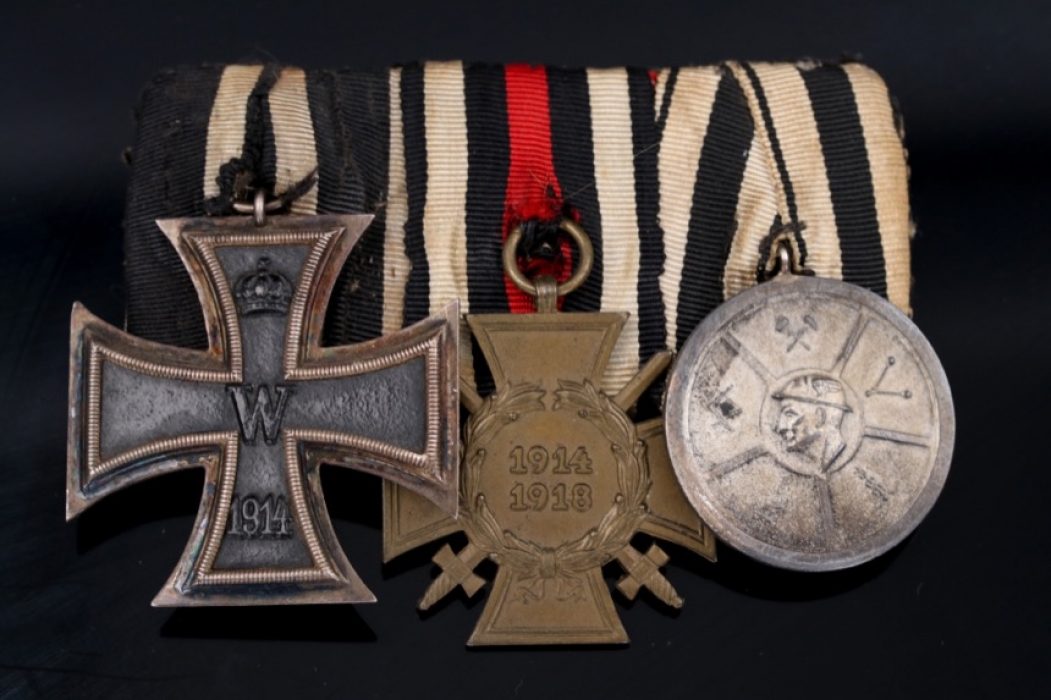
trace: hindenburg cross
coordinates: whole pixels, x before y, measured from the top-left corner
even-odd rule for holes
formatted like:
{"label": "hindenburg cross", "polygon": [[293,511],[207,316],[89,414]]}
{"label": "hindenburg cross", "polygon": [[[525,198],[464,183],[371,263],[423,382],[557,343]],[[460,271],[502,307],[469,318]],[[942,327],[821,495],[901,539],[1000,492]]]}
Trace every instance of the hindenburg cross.
{"label": "hindenburg cross", "polygon": [[207,478],[194,530],[182,559],[153,605],[211,605],[364,602],[376,600],[343,555],[328,518],[318,472],[320,463],[342,465],[379,475],[430,498],[450,514],[456,513],[458,477],[458,304],[453,300],[442,312],[404,330],[353,346],[321,347],[322,328],[329,297],[343,262],[371,220],[370,216],[273,217],[259,227],[248,217],[158,221],[189,270],[201,301],[209,346],[205,352],[164,345],[127,335],[76,304],[72,313],[67,502],[68,519],[108,494],[157,474],[203,466]]}

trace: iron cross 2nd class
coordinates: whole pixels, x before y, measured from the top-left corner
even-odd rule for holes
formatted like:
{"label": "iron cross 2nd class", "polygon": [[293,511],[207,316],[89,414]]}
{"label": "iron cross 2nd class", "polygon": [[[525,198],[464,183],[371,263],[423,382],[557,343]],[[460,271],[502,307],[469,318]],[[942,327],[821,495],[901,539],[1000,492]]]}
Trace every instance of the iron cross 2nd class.
{"label": "iron cross 2nd class", "polygon": [[167,346],[127,335],[76,304],[72,314],[67,509],[69,519],[114,491],[160,474],[192,467],[205,468],[205,486],[193,533],[178,566],[156,599],[154,605],[242,605],[299,603],[370,602],[376,600],[343,555],[328,518],[318,472],[320,463],[341,465],[380,475],[427,498],[444,513],[456,514],[458,474],[458,306],[453,301],[439,314],[397,333],[353,346],[321,347],[321,332],[330,293],[347,254],[371,221],[371,216],[280,216],[267,219],[258,198],[256,216],[158,221],[189,271],[201,300],[209,346],[205,351]]}
{"label": "iron cross 2nd class", "polygon": [[660,418],[635,425],[626,412],[670,361],[670,353],[659,353],[614,397],[598,389],[627,313],[557,313],[556,299],[580,285],[590,270],[591,245],[581,227],[565,221],[561,227],[575,240],[581,255],[577,272],[562,285],[547,276],[530,282],[518,269],[515,254],[521,229],[510,234],[504,248],[504,269],[518,286],[537,298],[538,314],[470,315],[466,319],[495,379],[496,392],[482,400],[470,386],[461,385],[461,398],[470,415],[464,434],[460,516],[452,520],[407,490],[385,483],[385,555],[387,559],[454,532],[464,531],[469,542],[457,553],[446,543],[433,558],[441,569],[418,605],[427,609],[460,586],[471,597],[486,584],[475,570],[487,557],[499,567],[483,615],[468,643],[472,645],[614,643],[628,642],[602,574],[602,566],[616,559],[625,572],[616,587],[631,600],[644,587],[669,606],[680,607],[683,601],[660,570],[669,558],[655,543],[644,553],[630,543],[639,531],[666,539],[714,560],[714,537],[687,502],[670,467]]}

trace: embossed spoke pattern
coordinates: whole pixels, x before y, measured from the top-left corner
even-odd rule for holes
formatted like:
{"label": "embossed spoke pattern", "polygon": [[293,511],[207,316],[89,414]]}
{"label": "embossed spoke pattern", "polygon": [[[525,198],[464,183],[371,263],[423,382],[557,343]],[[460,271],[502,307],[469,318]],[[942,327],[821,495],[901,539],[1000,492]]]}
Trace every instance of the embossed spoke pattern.
{"label": "embossed spoke pattern", "polygon": [[768,453],[764,448],[755,447],[724,462],[711,466],[708,471],[712,478],[720,479],[737,470],[747,465]]}
{"label": "embossed spoke pattern", "polygon": [[845,342],[843,347],[837,356],[835,363],[829,373],[836,378],[840,378],[848,362],[857,348],[859,340],[866,330],[870,320],[868,316],[860,312]]}
{"label": "embossed spoke pattern", "polygon": [[921,447],[929,449],[931,446],[931,438],[925,436],[870,426],[866,426],[863,436],[868,438],[893,442],[901,444]]}
{"label": "embossed spoke pattern", "polygon": [[749,350],[735,337],[731,334],[727,333],[721,339],[734,354],[742,359],[760,378],[765,384],[769,387],[775,379],[773,373]]}
{"label": "embossed spoke pattern", "polygon": [[821,519],[820,530],[822,536],[826,543],[831,542],[834,537],[837,530],[837,525],[832,505],[830,486],[827,480],[819,478],[813,478],[814,487],[817,493],[819,503]]}
{"label": "embossed spoke pattern", "polygon": [[948,469],[954,420],[948,389],[936,357],[914,326],[883,299],[855,286],[831,279],[787,275],[734,296],[712,314],[680,350],[669,386],[668,445],[686,496],[724,542],[765,563],[797,570],[832,570],[858,565],[890,549],[912,530],[931,507]]}

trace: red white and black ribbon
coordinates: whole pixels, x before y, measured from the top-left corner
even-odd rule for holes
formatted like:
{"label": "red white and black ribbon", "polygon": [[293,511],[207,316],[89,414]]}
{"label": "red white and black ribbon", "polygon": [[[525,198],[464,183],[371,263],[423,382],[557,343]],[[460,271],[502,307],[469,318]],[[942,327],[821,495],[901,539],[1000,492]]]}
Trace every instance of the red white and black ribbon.
{"label": "red white and black ribbon", "polygon": [[[644,238],[660,246],[654,202],[657,191],[655,157],[634,158],[637,151],[655,152],[656,142],[652,108],[652,86],[646,72],[625,70],[571,70],[521,66],[497,67],[447,63],[405,67],[399,71],[406,174],[407,215],[404,238],[411,269],[404,291],[404,323],[414,322],[440,307],[444,299],[458,295],[466,313],[527,312],[533,303],[505,279],[500,260],[501,243],[513,226],[533,220],[556,220],[563,215],[574,217],[586,230],[595,247],[595,265],[583,286],[564,301],[563,311],[625,310],[632,314],[612,359],[606,381],[611,387],[624,384],[640,362],[639,305],[640,266]],[[638,206],[639,191],[652,194],[649,208]],[[568,259],[555,276],[567,277],[572,263]],[[655,289],[657,265],[651,265],[649,286]],[[482,367],[476,367],[483,392],[487,381]]]}
{"label": "red white and black ribbon", "polygon": [[[595,243],[595,266],[585,285],[564,300],[562,311],[627,311],[632,315],[614,351],[604,384],[618,388],[655,352],[677,347],[717,304],[759,281],[775,234],[789,232],[804,263],[817,273],[866,286],[908,311],[910,224],[904,153],[886,87],[864,65],[744,64],[648,71],[637,69],[570,69],[429,62],[376,72],[320,71],[253,66],[183,70],[158,76],[143,98],[127,218],[128,330],[160,342],[203,347],[203,330],[190,281],[152,222],[156,218],[226,213],[241,189],[261,186],[277,197],[313,181],[290,205],[291,213],[373,212],[377,218],[351,255],[329,307],[327,342],[354,342],[386,333],[425,317],[456,296],[466,313],[530,312],[533,304],[502,273],[500,251],[509,229],[521,224],[541,230],[567,215],[577,220]],[[564,245],[545,268],[563,280],[571,272],[574,253]],[[483,363],[468,360],[463,368],[485,394],[491,381]]]}

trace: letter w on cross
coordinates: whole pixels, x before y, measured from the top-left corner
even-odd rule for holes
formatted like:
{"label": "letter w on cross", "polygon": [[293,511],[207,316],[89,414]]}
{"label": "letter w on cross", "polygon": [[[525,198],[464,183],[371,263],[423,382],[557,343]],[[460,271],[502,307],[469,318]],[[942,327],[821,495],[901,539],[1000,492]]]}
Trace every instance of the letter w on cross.
{"label": "letter w on cross", "polygon": [[[161,345],[125,334],[75,305],[72,318],[67,516],[72,517],[113,491],[156,475],[189,467],[204,467],[206,482],[192,539],[154,605],[265,604],[373,601],[373,597],[341,551],[326,513],[318,469],[322,462],[373,472],[428,497],[449,513],[456,513],[458,416],[458,306],[453,300],[438,314],[410,328],[354,346],[322,347],[320,343],[327,302],[344,259],[371,219],[367,216],[274,217],[258,227],[247,217],[158,221],[188,268],[201,300],[209,346],[207,352]],[[231,511],[247,503],[264,504],[267,518],[287,519],[275,509],[288,503],[288,537],[266,538],[269,528],[249,525],[259,509]]]}
{"label": "letter w on cross", "polygon": [[264,384],[255,389],[251,384],[240,386],[228,386],[227,390],[233,401],[236,410],[243,443],[255,444],[258,427],[262,424],[265,444],[272,445],[277,442],[282,419],[288,399],[295,388],[285,385],[277,385],[275,389],[276,399],[271,398],[269,387]]}

